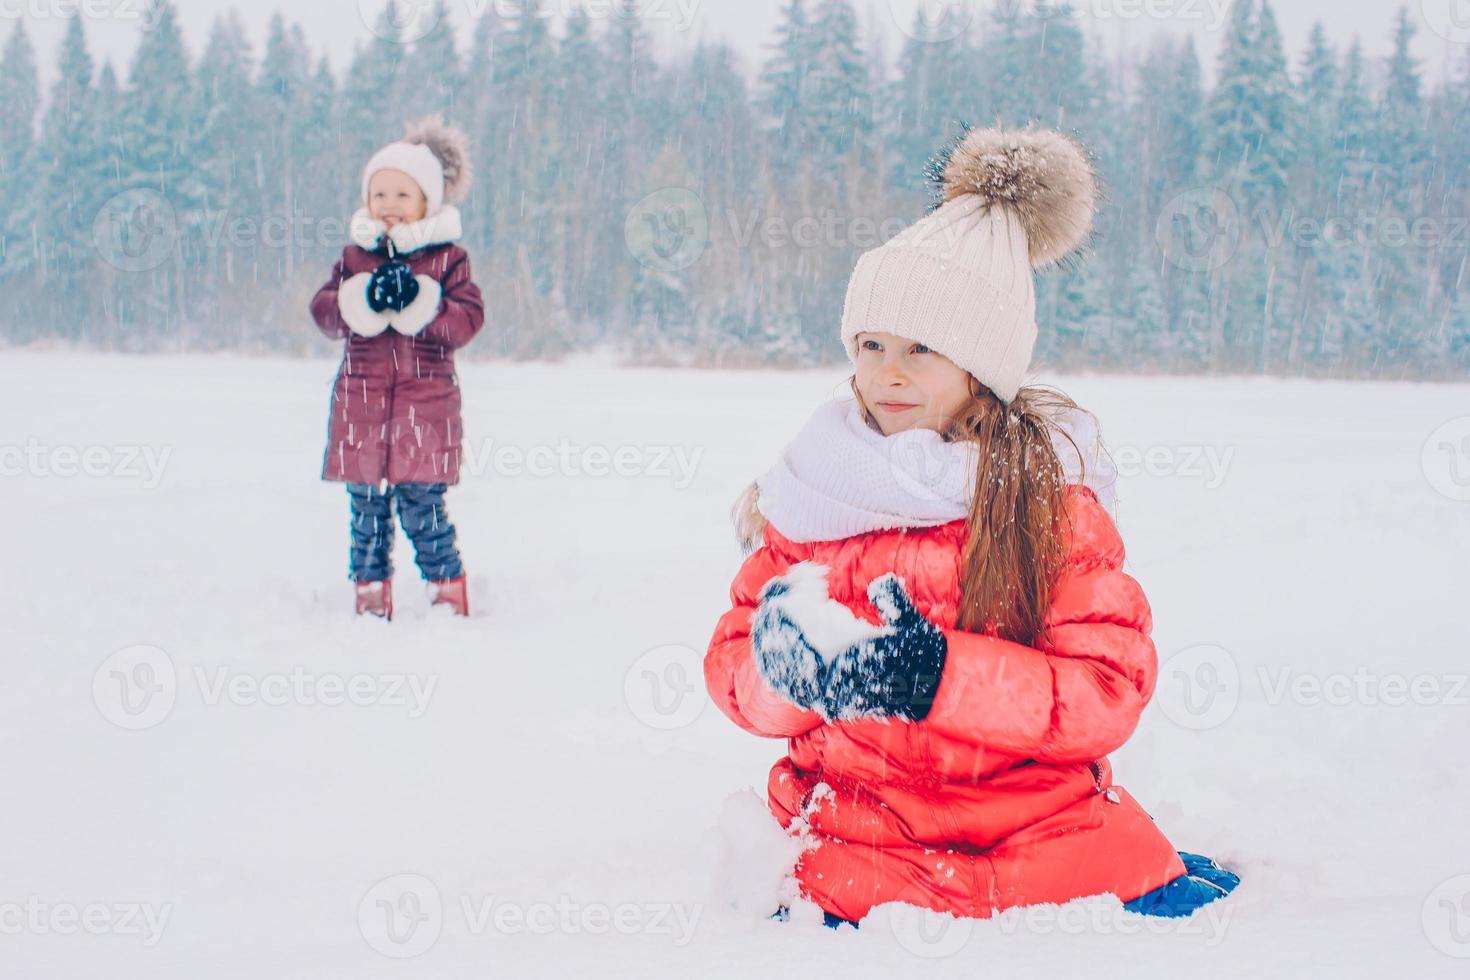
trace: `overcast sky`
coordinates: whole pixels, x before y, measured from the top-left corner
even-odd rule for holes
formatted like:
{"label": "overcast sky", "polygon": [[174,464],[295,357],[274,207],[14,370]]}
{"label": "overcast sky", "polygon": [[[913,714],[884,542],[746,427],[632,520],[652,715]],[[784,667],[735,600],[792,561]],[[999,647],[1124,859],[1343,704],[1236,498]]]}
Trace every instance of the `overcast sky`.
{"label": "overcast sky", "polygon": [[[385,0],[313,0],[309,3],[237,2],[233,0],[183,0],[177,5],[187,44],[195,57],[202,51],[213,18],[236,6],[259,55],[273,9],[285,9],[289,20],[299,21],[317,52],[325,52],[339,74],[349,63],[354,47],[371,39],[370,26]],[[69,11],[83,10],[92,53],[98,60],[109,59],[124,77],[144,16],[145,0],[0,0],[0,27],[7,35],[16,19],[23,20],[37,49],[43,83],[48,86]],[[1228,14],[1228,0],[1073,0],[1088,31],[1114,49],[1143,47],[1157,32],[1193,33],[1207,72],[1211,76]],[[665,54],[686,50],[700,39],[728,39],[753,67],[762,56],[777,23],[783,0],[638,0]],[[1380,58],[1389,54],[1397,4],[1389,0],[1274,0],[1294,67],[1314,20],[1323,21],[1333,42],[1341,46],[1360,35],[1369,56]],[[1437,82],[1445,70],[1463,70],[1470,45],[1470,0],[1409,0],[1408,6],[1419,30],[1415,50],[1428,78]],[[932,10],[937,0],[857,0],[857,8],[870,33],[883,35],[890,62],[921,3]],[[478,16],[496,16],[505,0],[450,0],[450,15],[463,42]],[[553,18],[577,5],[604,12],[613,0],[545,0]],[[968,0],[965,11],[978,22],[997,0]]]}

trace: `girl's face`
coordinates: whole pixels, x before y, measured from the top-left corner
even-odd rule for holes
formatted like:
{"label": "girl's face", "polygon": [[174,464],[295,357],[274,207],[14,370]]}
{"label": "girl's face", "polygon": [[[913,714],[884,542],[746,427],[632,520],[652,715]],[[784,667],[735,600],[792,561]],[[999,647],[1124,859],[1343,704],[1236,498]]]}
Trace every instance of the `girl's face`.
{"label": "girl's face", "polygon": [[369,183],[368,203],[371,216],[376,220],[382,221],[390,228],[401,223],[421,220],[426,215],[426,198],[416,182],[405,172],[394,169],[384,169],[373,174]]}
{"label": "girl's face", "polygon": [[970,375],[944,356],[914,341],[884,332],[863,332],[856,336],[857,351],[855,381],[863,400],[885,436],[916,428],[942,430],[970,398]]}

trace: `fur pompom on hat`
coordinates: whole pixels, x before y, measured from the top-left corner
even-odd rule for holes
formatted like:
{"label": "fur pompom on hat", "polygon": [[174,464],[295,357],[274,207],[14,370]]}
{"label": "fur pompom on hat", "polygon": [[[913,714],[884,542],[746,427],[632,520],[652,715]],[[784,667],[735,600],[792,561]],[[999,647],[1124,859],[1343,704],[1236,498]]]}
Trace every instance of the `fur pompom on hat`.
{"label": "fur pompom on hat", "polygon": [[1024,381],[1037,335],[1034,270],[1056,265],[1083,248],[1092,230],[1099,195],[1095,170],[1079,143],[1056,130],[1028,129],[971,129],[947,147],[930,165],[929,174],[938,184],[938,203],[930,213],[888,242],[862,255],[850,279],[843,313],[842,338],[849,356],[856,361],[856,335],[866,331],[891,333],[921,343],[951,359],[1009,404]]}
{"label": "fur pompom on hat", "polygon": [[427,216],[434,216],[447,203],[458,203],[466,197],[473,181],[473,169],[467,136],[462,130],[444,123],[442,116],[430,115],[406,124],[404,138],[380,149],[369,161],[362,175],[362,200],[367,204],[369,184],[373,175],[381,170],[394,169],[407,173],[419,185],[425,196]]}
{"label": "fur pompom on hat", "polygon": [[971,194],[987,204],[1012,208],[1026,236],[1031,267],[1041,270],[1055,264],[1084,244],[1090,234],[1096,209],[1097,185],[1095,174],[1082,149],[1070,138],[1057,131],[1032,129],[1008,132],[1000,129],[973,129],[955,142],[935,162],[930,172],[938,177],[940,204]]}

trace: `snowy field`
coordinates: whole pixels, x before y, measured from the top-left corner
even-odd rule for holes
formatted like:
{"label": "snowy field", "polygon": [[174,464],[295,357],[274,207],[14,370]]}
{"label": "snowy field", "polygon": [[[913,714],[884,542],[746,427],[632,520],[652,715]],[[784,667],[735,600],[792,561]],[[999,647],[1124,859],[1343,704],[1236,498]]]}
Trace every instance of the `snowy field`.
{"label": "snowy field", "polygon": [[398,536],[397,620],[387,625],[351,616],[345,491],[318,481],[332,362],[0,352],[0,618],[3,803],[0,807],[0,978],[734,977],[1463,977],[1470,973],[1470,628],[1466,599],[1470,528],[1470,386],[1090,377],[1048,378],[1098,414],[1121,468],[1119,519],[1133,573],[1153,603],[1160,686],[1132,742],[1112,757],[1118,776],[1180,848],[1214,855],[1245,878],[1235,895],[1181,923],[1136,918],[1105,896],[990,921],[944,920],[883,906],[856,932],[823,930],[804,906],[785,924],[767,921],[784,856],[756,796],[782,746],[741,733],[706,700],[698,664],[740,558],[726,519],[731,498],[761,470],[842,375],[631,370],[591,365],[469,365],[462,369],[472,474],[448,496],[472,580],[470,621],[428,610],[405,537]]}

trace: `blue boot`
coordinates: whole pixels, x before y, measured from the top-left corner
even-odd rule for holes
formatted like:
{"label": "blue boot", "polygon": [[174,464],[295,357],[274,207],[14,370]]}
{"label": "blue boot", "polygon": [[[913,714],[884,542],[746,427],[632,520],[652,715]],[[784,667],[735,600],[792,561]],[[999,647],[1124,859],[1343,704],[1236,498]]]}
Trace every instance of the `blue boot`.
{"label": "blue boot", "polygon": [[1240,877],[1223,868],[1210,858],[1193,853],[1179,852],[1186,869],[1185,874],[1122,905],[1126,910],[1140,914],[1169,917],[1188,916],[1200,907],[1229,894],[1240,884]]}
{"label": "blue boot", "polygon": [[[829,928],[836,929],[845,924],[851,926],[855,929],[859,927],[857,922],[840,917],[824,910],[823,912],[824,920],[823,925]],[[790,913],[789,907],[783,905],[779,907],[768,919],[784,922],[789,921]]]}

